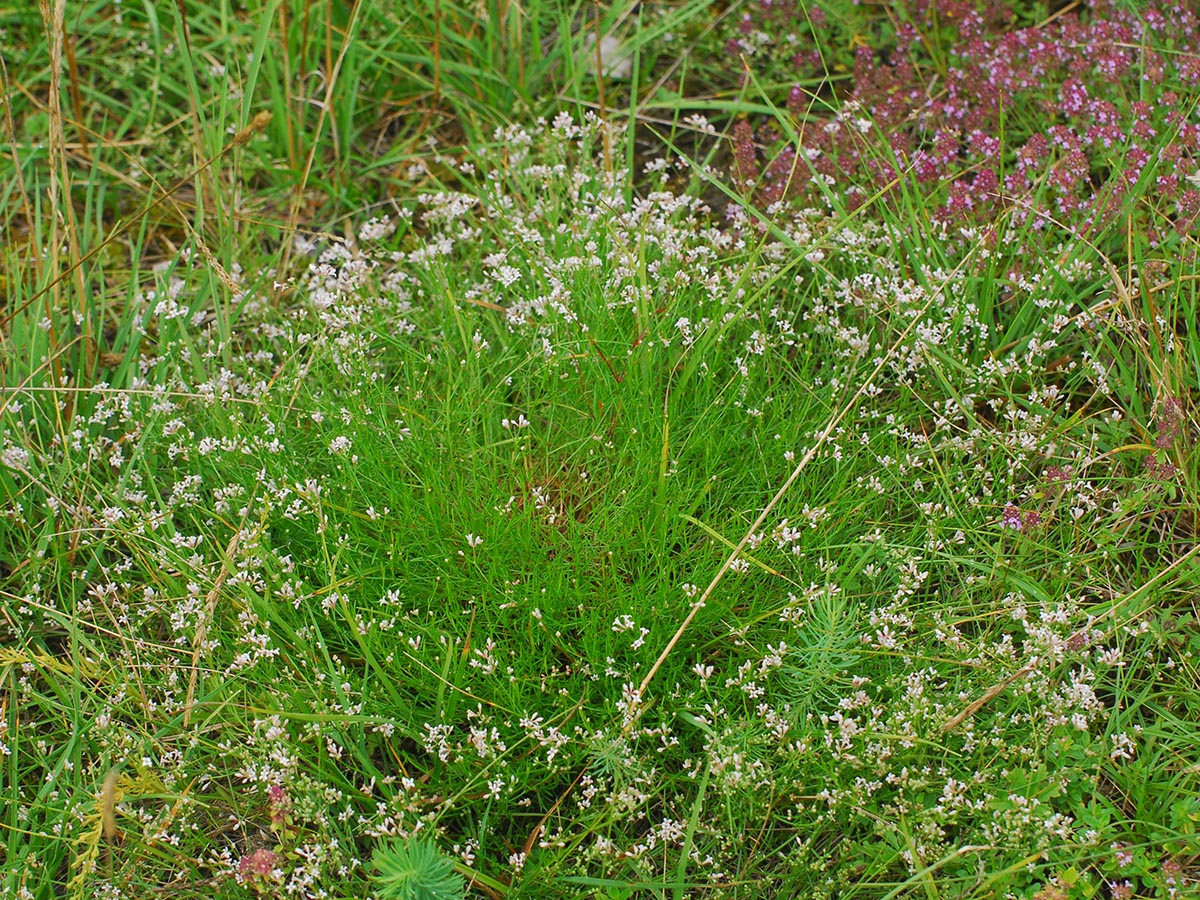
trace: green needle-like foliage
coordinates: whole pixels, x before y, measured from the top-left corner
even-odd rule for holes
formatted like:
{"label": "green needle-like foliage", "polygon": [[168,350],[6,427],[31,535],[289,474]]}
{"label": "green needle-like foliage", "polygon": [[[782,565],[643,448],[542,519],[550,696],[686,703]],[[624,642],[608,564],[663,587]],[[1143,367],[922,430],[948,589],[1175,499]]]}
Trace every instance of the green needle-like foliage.
{"label": "green needle-like foliage", "polygon": [[442,854],[433,842],[425,839],[410,839],[396,842],[376,852],[373,859],[379,896],[385,900],[461,900],[465,895],[464,877],[454,870],[454,862]]}

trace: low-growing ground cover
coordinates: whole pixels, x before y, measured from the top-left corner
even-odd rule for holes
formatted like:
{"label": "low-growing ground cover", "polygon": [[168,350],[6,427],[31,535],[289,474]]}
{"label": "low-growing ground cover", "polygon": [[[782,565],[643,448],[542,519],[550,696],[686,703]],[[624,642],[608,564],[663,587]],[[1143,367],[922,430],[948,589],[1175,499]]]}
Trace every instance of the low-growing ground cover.
{"label": "low-growing ground cover", "polygon": [[[255,14],[215,7],[169,25],[131,9],[81,19],[79,41],[115,61],[71,75],[70,48],[18,22],[28,55],[7,77],[62,89],[62,108],[14,107],[5,265],[0,770],[4,896],[607,897],[1174,897],[1194,890],[1200,846],[1195,412],[1200,361],[1196,291],[1197,24],[1186,7],[1027,10],[1024,5],[929,2],[863,10],[850,3],[584,8],[327,9],[282,3]],[[624,42],[630,80],[595,77],[612,71],[589,27]],[[62,85],[38,68],[62,49]],[[147,146],[130,151],[119,137],[142,128]]]}

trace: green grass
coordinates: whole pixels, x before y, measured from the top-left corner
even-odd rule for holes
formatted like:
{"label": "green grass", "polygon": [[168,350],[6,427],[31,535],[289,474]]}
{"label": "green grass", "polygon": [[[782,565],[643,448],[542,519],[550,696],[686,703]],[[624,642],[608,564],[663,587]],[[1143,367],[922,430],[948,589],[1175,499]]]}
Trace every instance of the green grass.
{"label": "green grass", "polygon": [[[4,13],[14,47],[4,82],[13,149],[3,157],[3,311],[0,353],[0,897],[862,897],[1109,897],[1115,884],[1155,898],[1200,878],[1196,397],[1200,367],[1194,238],[1157,245],[1132,226],[1081,236],[1068,221],[1039,232],[999,203],[997,245],[935,223],[938,202],[907,178],[853,210],[839,184],[804,206],[736,214],[723,134],[737,114],[773,116],[783,140],[825,121],[852,59],[843,35],[896,26],[841,3],[812,123],[787,116],[778,70],[734,85],[719,60],[739,7],[556,4],[337,4],[286,1],[249,13],[232,4],[106,8],[67,10],[78,73],[63,62],[60,112],[43,104],[56,77],[40,19]],[[633,66],[629,80],[598,79],[573,22],[622,35]],[[1126,221],[1158,213],[1148,177],[1125,200]],[[686,116],[712,115],[714,136]]]}

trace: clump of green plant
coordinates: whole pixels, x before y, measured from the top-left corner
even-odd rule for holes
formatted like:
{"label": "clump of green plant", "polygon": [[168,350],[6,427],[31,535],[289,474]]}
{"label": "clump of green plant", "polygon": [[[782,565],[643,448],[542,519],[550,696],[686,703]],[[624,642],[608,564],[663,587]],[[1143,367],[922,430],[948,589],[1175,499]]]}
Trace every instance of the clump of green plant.
{"label": "clump of green plant", "polygon": [[465,879],[455,868],[455,862],[441,853],[434,842],[426,838],[415,837],[397,841],[375,851],[372,861],[374,872],[372,880],[380,900],[462,900],[466,895]]}

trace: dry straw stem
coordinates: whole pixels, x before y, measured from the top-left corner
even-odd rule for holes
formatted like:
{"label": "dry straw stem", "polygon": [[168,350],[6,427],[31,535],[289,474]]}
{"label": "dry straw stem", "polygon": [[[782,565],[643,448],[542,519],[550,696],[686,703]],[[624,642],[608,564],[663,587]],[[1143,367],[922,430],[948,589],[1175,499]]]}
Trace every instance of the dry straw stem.
{"label": "dry straw stem", "polygon": [[106,840],[111,841],[120,833],[116,822],[115,813],[117,785],[120,770],[114,767],[105,777],[98,800],[98,804],[103,834]]}
{"label": "dry straw stem", "polygon": [[[881,373],[922,318],[923,314],[941,297],[943,289],[940,285],[929,297],[924,305],[892,343],[885,354],[841,409],[833,415],[813,446],[805,453],[790,475],[751,525],[695,603],[653,665],[644,677],[638,688],[638,711],[628,721],[624,731],[630,731],[644,709],[645,693],[652,681],[698,613],[739,556],[745,546],[762,525],[829,437],[846,416],[856,405],[867,388]],[[978,244],[959,263],[940,284],[945,285],[953,280],[977,254]]]}
{"label": "dry straw stem", "polygon": [[265,129],[272,117],[271,112],[263,111],[256,115],[249,125],[237,133],[231,141],[212,157],[181,178],[169,188],[161,191],[158,197],[137,216],[117,223],[100,243],[86,254],[76,260],[49,283],[0,319],[0,329],[4,328],[17,316],[34,303],[56,289],[63,280],[79,270],[86,263],[98,255],[110,244],[159,206],[169,201],[174,204],[174,194],[193,181],[200,173],[220,160],[234,148],[243,145],[255,134]]}
{"label": "dry straw stem", "polygon": [[959,713],[947,721],[939,728],[943,734],[954,729],[965,720],[973,715],[989,702],[1004,691],[1010,684],[1034,671],[1040,660],[1035,658],[999,683],[991,687],[981,696],[966,707]]}
{"label": "dry straw stem", "polygon": [[[222,588],[229,575],[236,567],[235,555],[245,533],[245,518],[228,543],[225,551],[221,569],[206,597],[207,603],[205,616],[198,622],[193,640],[193,651],[183,718],[183,727],[188,727],[193,707],[198,677],[200,659],[207,636],[208,626],[213,619]],[[251,537],[256,540],[266,526],[265,514]],[[253,501],[253,496],[246,507],[247,516]]]}
{"label": "dry straw stem", "polygon": [[[65,233],[70,263],[63,276],[73,272],[75,278],[77,319],[80,323],[86,369],[90,371],[93,360],[94,343],[90,333],[90,318],[87,314],[87,293],[82,272],[78,236],[79,230],[74,205],[71,201],[71,174],[67,159],[63,112],[61,103],[63,55],[65,36],[65,0],[54,0],[53,7],[48,0],[40,0],[39,8],[50,51],[50,83],[48,96],[49,140],[48,200],[51,212],[48,261],[52,271],[60,267],[58,257]],[[47,314],[58,307],[58,286],[62,277],[55,279],[48,287],[52,289],[47,301]],[[56,383],[62,381],[63,368],[56,361],[54,369]],[[70,399],[67,408],[70,417]]]}
{"label": "dry straw stem", "polygon": [[342,45],[332,66],[326,65],[329,73],[325,83],[325,94],[318,106],[318,118],[311,135],[309,151],[300,177],[294,184],[289,210],[283,255],[277,270],[283,272],[288,270],[292,245],[291,237],[297,228],[303,197],[310,178],[326,123],[333,108],[335,86],[339,83],[340,73],[349,50],[354,41],[363,3],[352,4],[350,20],[344,29]]}
{"label": "dry straw stem", "polygon": [[74,843],[78,850],[70,866],[74,873],[66,885],[66,893],[75,900],[81,900],[95,895],[88,892],[88,879],[95,871],[102,844],[119,840],[122,834],[116,822],[116,810],[125,800],[137,800],[166,793],[166,789],[161,779],[151,771],[141,770],[134,776],[121,774],[118,766],[107,773],[95,800],[92,811],[82,816]]}

